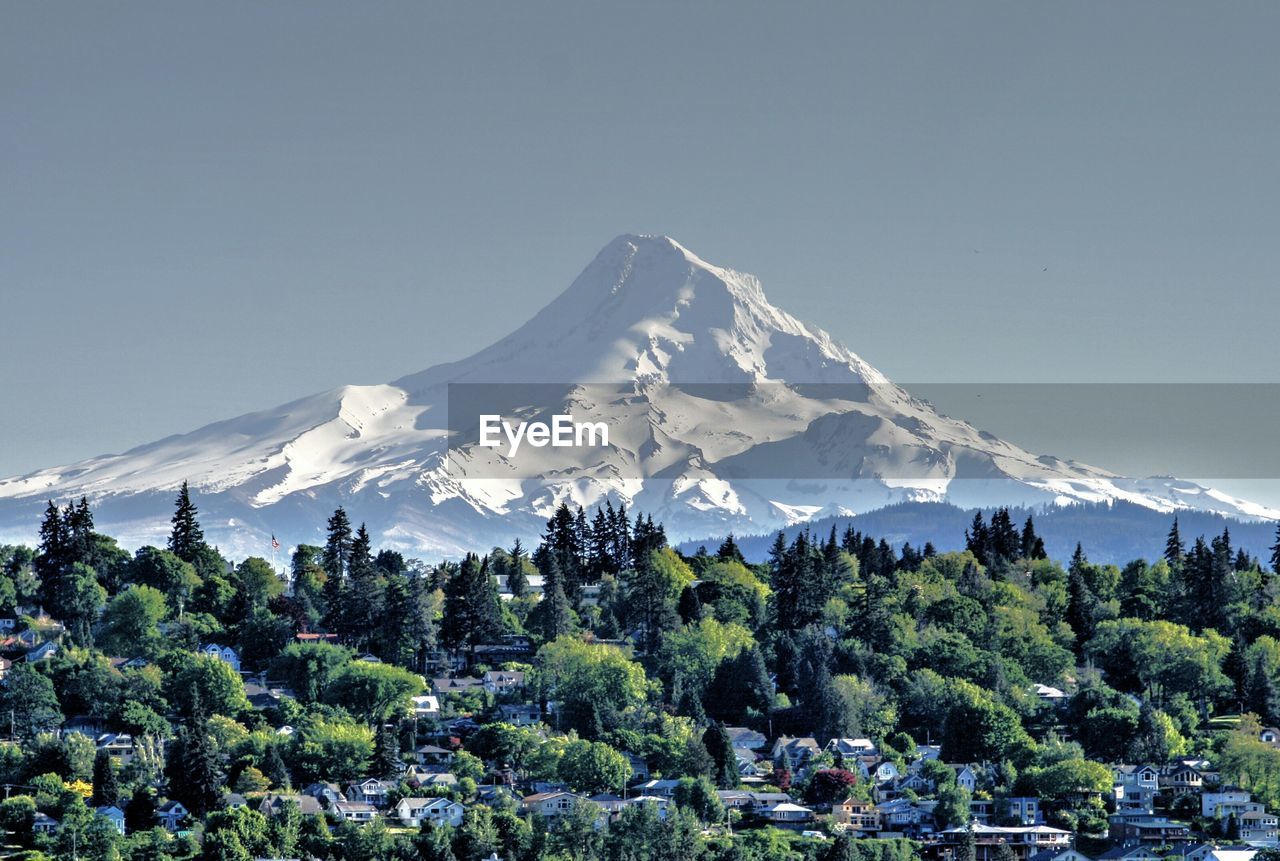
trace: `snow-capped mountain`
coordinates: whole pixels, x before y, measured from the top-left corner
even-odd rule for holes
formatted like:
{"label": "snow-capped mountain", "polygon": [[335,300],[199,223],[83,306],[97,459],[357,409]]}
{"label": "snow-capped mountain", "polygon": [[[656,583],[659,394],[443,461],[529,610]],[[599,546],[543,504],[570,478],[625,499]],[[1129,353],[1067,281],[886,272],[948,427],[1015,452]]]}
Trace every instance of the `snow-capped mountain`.
{"label": "snow-capped mountain", "polygon": [[[91,498],[100,528],[134,546],[164,539],[174,491],[186,479],[196,493],[207,533],[231,554],[261,553],[272,533],[288,543],[319,541],[324,520],[339,504],[370,527],[377,543],[427,555],[447,555],[535,536],[561,499],[588,506],[609,498],[661,517],[673,537],[765,531],[821,515],[863,512],[902,500],[946,500],[962,506],[1124,500],[1163,511],[1191,508],[1239,516],[1280,518],[1280,513],[1175,478],[1132,479],[1058,458],[1033,455],[918,401],[831,337],[770,304],[755,277],[706,263],[668,237],[627,236],[611,241],[567,290],[515,332],[465,360],[436,366],[383,385],[347,386],[112,455],[0,481],[0,540],[31,540],[46,499]],[[542,392],[538,405],[523,404],[528,416],[555,406],[611,428],[607,447],[525,449],[520,462],[461,433],[456,399],[454,422],[449,421],[450,394],[470,386]]]}

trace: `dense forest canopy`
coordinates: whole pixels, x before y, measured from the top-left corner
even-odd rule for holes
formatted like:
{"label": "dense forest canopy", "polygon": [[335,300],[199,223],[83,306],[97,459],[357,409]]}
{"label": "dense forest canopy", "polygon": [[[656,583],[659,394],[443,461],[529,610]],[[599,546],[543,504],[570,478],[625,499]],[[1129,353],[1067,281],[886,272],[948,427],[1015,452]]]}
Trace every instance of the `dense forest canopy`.
{"label": "dense forest canopy", "polygon": [[[764,561],[749,563],[733,536],[686,554],[669,545],[662,523],[609,502],[592,512],[560,504],[535,547],[479,548],[461,560],[429,564],[374,545],[368,530],[340,507],[327,521],[324,545],[298,545],[283,572],[261,557],[227,561],[206,539],[186,485],[176,498],[167,545],[128,552],[96,529],[88,502],[48,503],[37,548],[0,547],[0,614],[29,636],[17,648],[39,647],[11,665],[0,690],[0,714],[10,714],[12,739],[0,747],[0,773],[17,792],[0,806],[0,817],[24,849],[55,857],[240,859],[253,857],[527,859],[914,857],[910,843],[809,839],[767,828],[718,829],[728,815],[717,792],[742,784],[729,727],[773,738],[866,739],[904,773],[927,743],[940,745],[938,764],[925,763],[940,825],[965,823],[973,797],[1039,796],[1057,825],[1100,839],[1107,827],[1101,791],[1110,788],[1110,764],[1206,757],[1268,804],[1280,802],[1280,752],[1256,741],[1258,726],[1280,724],[1280,530],[1266,559],[1234,546],[1230,532],[1189,537],[1173,519],[1162,547],[1122,565],[1092,563],[1079,543],[1068,560],[1051,559],[1033,517],[1015,519],[1007,508],[972,517],[960,551],[893,543],[850,527],[776,535]],[[371,777],[390,780],[395,799],[440,796],[466,805],[461,824],[407,830],[299,814],[263,815],[255,799]],[[654,776],[680,779],[670,812],[630,806],[601,829],[593,808],[548,823],[484,786],[556,786],[580,794],[625,793],[640,762]],[[871,797],[872,786],[837,749],[800,764],[785,747],[763,765],[763,786],[818,805]],[[434,678],[477,679],[494,670],[520,681],[518,691],[474,686],[442,698],[436,715],[419,713]],[[78,722],[130,737],[134,752],[123,766],[67,725]],[[441,756],[449,780],[403,777],[411,759]],[[175,801],[189,816],[176,836],[154,822]],[[105,828],[94,807],[123,810],[129,836]],[[975,789],[961,787],[942,762],[973,764]],[[1065,708],[1037,696],[1037,684],[1067,691]],[[39,815],[57,820],[57,830],[35,833]],[[228,791],[255,804],[227,807]],[[537,716],[521,726],[511,707]]]}

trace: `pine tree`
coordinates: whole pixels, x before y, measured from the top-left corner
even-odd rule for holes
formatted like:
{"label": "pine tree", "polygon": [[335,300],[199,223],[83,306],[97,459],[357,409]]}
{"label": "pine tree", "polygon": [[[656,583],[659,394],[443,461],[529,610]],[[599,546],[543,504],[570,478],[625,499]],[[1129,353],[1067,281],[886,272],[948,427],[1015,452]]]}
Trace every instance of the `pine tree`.
{"label": "pine tree", "polygon": [[327,522],[327,537],[322,559],[322,566],[330,580],[340,583],[348,572],[352,547],[352,533],[350,521],[344,509],[339,506]]}
{"label": "pine tree", "polygon": [[746,561],[740,549],[735,540],[735,537],[731,531],[718,548],[716,558],[721,561],[734,561],[745,565]]}
{"label": "pine tree", "polygon": [[342,624],[338,630],[361,649],[367,647],[385,614],[385,583],[374,561],[371,548],[371,540],[365,524],[361,523],[352,542],[349,561],[347,598],[341,618]]}
{"label": "pine tree", "polygon": [[280,753],[278,744],[267,744],[259,769],[271,782],[273,788],[280,790],[287,790],[291,784],[291,778],[287,767]]}
{"label": "pine tree", "polygon": [[651,551],[641,552],[637,549],[634,567],[626,573],[624,585],[626,602],[632,618],[638,623],[641,631],[641,645],[647,655],[656,654],[663,632],[676,626],[678,618],[670,590],[668,576],[661,566],[659,554]]}
{"label": "pine tree", "polygon": [[184,561],[194,564],[200,551],[205,545],[205,538],[197,517],[198,510],[190,498],[188,483],[184,480],[175,504],[175,512],[171,521],[172,527],[168,542],[168,550]]}
{"label": "pine tree", "polygon": [[347,604],[349,593],[348,573],[350,566],[353,539],[350,521],[344,509],[340,506],[327,521],[327,534],[326,543],[322,553],[321,564],[326,576],[322,589],[322,595],[325,612],[324,621],[329,630],[335,632],[346,630]]}
{"label": "pine tree", "polygon": [[1023,528],[1020,541],[1020,551],[1023,558],[1033,560],[1038,560],[1047,558],[1042,538],[1036,533],[1032,516],[1028,515]]}
{"label": "pine tree", "polygon": [[119,798],[119,785],[117,776],[109,754],[105,749],[99,749],[94,757],[92,778],[93,788],[92,804],[96,807],[117,805]]}
{"label": "pine tree", "polygon": [[517,537],[508,555],[508,567],[507,584],[508,590],[514,599],[522,598],[528,592],[528,579],[524,569],[525,551],[521,542]]}
{"label": "pine tree", "polygon": [[990,565],[989,554],[991,544],[989,532],[984,522],[980,509],[975,514],[970,527],[965,533],[966,549],[971,552],[981,565],[986,566]]}
{"label": "pine tree", "polygon": [[543,574],[543,594],[537,609],[542,637],[546,642],[550,642],[560,636],[572,632],[572,612],[564,589],[563,578],[554,556],[549,556]]}
{"label": "pine tree", "polygon": [[218,754],[207,725],[207,716],[197,691],[191,692],[191,714],[186,726],[180,730],[168,763],[168,771],[170,794],[184,803],[194,816],[200,818],[216,807],[221,797],[223,778]]}
{"label": "pine tree", "polygon": [[1185,554],[1185,545],[1180,535],[1178,518],[1175,516],[1166,541],[1164,557],[1170,568],[1176,572],[1182,564]]}
{"label": "pine tree", "polygon": [[489,561],[487,556],[482,560],[473,553],[468,553],[457,573],[445,585],[445,601],[444,624],[441,633],[446,646],[456,649],[467,646],[473,654],[476,646],[498,635],[502,630],[501,608],[496,585],[489,573]]}
{"label": "pine tree", "polygon": [[1068,569],[1068,604],[1065,619],[1077,636],[1077,647],[1082,648],[1085,642],[1093,635],[1095,616],[1098,600],[1089,586],[1086,569],[1089,564],[1081,546],[1078,542]]}
{"label": "pine tree", "polygon": [[392,777],[396,776],[401,765],[399,740],[396,732],[391,726],[384,724],[378,727],[375,737],[375,748],[372,764],[373,774],[384,777]]}
{"label": "pine tree", "polygon": [[1276,528],[1275,543],[1270,549],[1271,551],[1270,563],[1273,572],[1280,575],[1280,523],[1278,523]]}
{"label": "pine tree", "polygon": [[702,740],[714,763],[712,777],[713,781],[719,789],[735,789],[741,781],[731,737],[722,725],[716,723],[704,732]]}

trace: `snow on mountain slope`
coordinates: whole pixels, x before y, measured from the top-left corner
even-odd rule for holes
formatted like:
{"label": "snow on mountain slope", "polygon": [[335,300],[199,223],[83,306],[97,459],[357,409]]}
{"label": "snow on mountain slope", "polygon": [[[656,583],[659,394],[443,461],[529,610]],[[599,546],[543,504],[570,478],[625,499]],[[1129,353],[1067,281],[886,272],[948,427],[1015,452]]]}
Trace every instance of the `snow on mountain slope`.
{"label": "snow on mountain slope", "polygon": [[[608,497],[655,513],[675,538],[719,531],[758,532],[828,514],[867,511],[896,501],[945,499],[960,505],[1039,504],[1125,500],[1163,511],[1192,508],[1250,517],[1280,517],[1280,513],[1175,479],[1130,479],[1069,461],[1032,455],[917,401],[848,349],[770,304],[755,277],[706,263],[667,237],[622,236],[608,244],[567,290],[511,335],[461,361],[436,366],[385,385],[347,386],[112,455],[0,481],[0,538],[30,540],[45,499],[90,496],[102,527],[135,546],[165,534],[171,496],[184,479],[197,490],[207,531],[231,553],[260,553],[270,532],[290,542],[316,541],[326,516],[339,504],[370,525],[381,543],[427,554],[449,554],[535,534],[560,500],[590,506]],[[520,462],[455,436],[450,447],[450,384],[551,384],[552,406],[571,407],[575,418],[604,421],[612,431],[609,448],[526,449]]]}

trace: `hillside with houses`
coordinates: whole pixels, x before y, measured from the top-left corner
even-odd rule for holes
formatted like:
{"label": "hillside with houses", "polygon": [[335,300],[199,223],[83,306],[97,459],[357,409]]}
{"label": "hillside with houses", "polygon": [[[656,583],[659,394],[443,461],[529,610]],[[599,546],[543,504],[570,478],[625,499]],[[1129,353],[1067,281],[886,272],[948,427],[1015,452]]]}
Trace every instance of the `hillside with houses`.
{"label": "hillside with houses", "polygon": [[535,549],[516,544],[433,564],[377,549],[341,508],[327,522],[327,544],[233,562],[204,540],[196,502],[184,486],[175,503],[167,545],[128,552],[96,530],[88,503],[48,504],[37,547],[0,547],[0,769],[7,794],[0,805],[4,858],[251,861],[255,859],[514,861],[679,858],[713,861],[1248,861],[1274,858],[1280,839],[1280,612],[1275,555],[1262,561],[1232,547],[1229,533],[1185,541],[1175,520],[1160,555],[1121,567],[1088,562],[1085,537],[1066,566],[1047,558],[1032,517],[1016,526],[1005,509],[970,523],[963,553],[890,545],[854,528],[776,539],[767,564],[748,564],[731,537],[686,556],[668,545],[662,524],[608,504],[592,513],[560,506]]}

